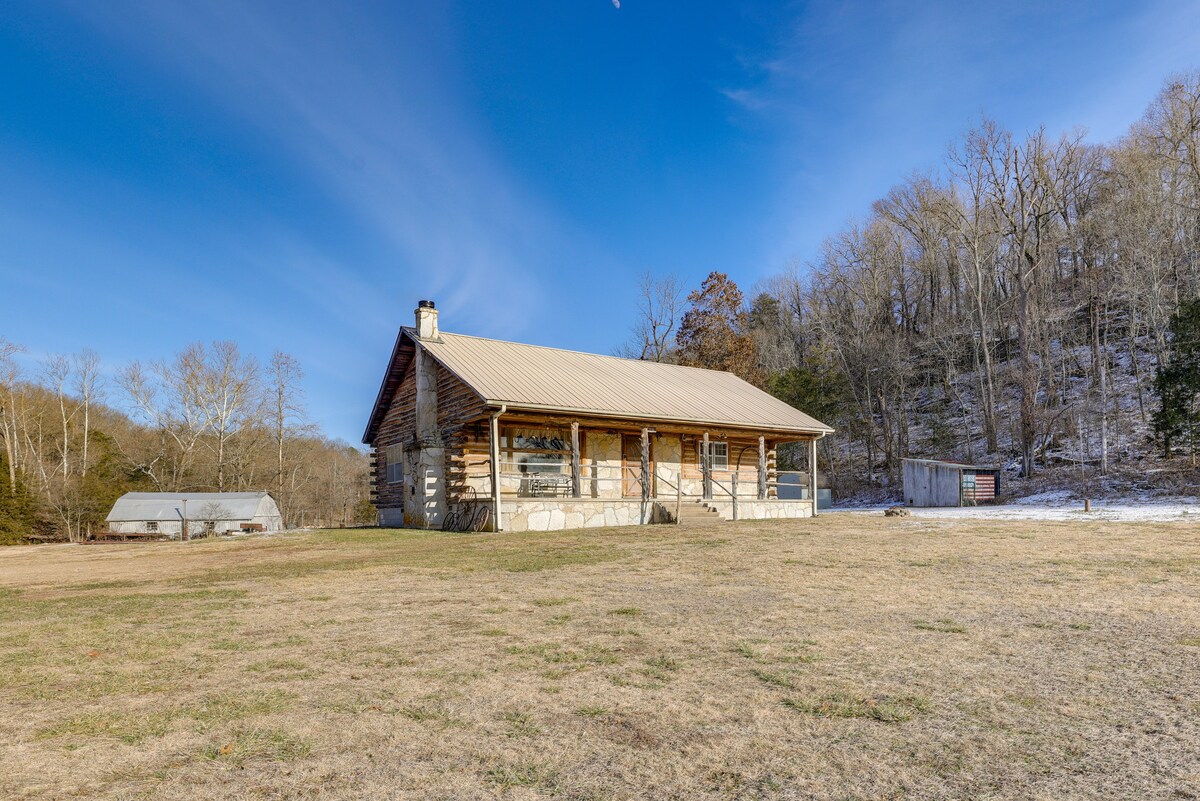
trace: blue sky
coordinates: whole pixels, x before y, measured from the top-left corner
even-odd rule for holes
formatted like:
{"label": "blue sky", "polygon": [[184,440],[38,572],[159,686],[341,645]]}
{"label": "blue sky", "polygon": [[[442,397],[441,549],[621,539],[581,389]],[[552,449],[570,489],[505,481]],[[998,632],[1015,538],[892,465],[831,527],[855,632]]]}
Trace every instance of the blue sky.
{"label": "blue sky", "polygon": [[1097,142],[1123,134],[1172,72],[1200,67],[1200,2],[817,3],[622,0],[531,0],[527,2],[70,2],[10,0],[0,6],[0,332],[38,355],[95,348],[112,369],[134,359],[162,359],[192,340],[232,339],[264,360],[275,347],[294,353],[306,367],[309,412],[332,436],[358,441],[398,325],[410,324],[417,299],[435,298],[445,330],[608,353],[626,337],[641,272],[674,272],[693,286],[714,268],[728,272],[747,290],[793,263],[806,264],[829,237],[907,175],[936,166],[949,143],[984,112],[1016,130],[1086,128]]}

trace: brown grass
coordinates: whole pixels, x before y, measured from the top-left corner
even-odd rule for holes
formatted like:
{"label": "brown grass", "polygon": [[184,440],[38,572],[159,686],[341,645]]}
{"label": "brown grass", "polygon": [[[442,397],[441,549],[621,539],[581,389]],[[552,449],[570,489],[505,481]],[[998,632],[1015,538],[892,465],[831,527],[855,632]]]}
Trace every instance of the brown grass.
{"label": "brown grass", "polygon": [[1198,798],[1200,770],[1200,536],[1185,524],[1102,524],[898,520],[837,514],[810,521],[730,524],[703,537],[670,527],[548,534],[452,535],[364,530],[181,545],[41,546],[0,550],[0,797],[18,799],[497,798],[943,799]]}

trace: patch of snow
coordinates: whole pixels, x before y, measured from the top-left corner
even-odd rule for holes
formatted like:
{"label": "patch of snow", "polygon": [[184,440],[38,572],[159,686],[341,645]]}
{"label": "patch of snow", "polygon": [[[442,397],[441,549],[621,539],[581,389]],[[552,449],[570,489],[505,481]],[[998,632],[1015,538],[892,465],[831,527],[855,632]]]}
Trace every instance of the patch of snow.
{"label": "patch of snow", "polygon": [[1027,506],[1031,505],[1048,506],[1061,505],[1072,502],[1078,503],[1076,494],[1070,490],[1064,489],[1046,491],[1012,500],[1013,505]]}
{"label": "patch of snow", "polygon": [[[1200,521],[1200,498],[1190,497],[1159,500],[1141,500],[1134,498],[1126,498],[1109,501],[1092,501],[1090,513],[1083,511],[1083,501],[1073,498],[1069,491],[1050,491],[1027,497],[1009,504],[972,507],[921,508],[908,507],[914,517],[936,519],[1023,520],[1060,521],[1157,522]],[[881,514],[885,507],[878,506],[871,508],[835,508],[831,511],[844,511],[855,514],[872,513]]]}

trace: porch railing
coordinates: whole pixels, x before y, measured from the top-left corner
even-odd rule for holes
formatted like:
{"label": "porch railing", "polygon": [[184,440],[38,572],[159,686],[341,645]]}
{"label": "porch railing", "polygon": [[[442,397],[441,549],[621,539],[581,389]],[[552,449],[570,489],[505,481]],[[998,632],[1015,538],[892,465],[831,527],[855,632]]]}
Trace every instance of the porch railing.
{"label": "porch railing", "polygon": [[[732,503],[734,520],[740,515],[739,503],[745,500],[760,500],[757,470],[712,470],[708,482],[704,481],[704,465],[697,466],[700,487],[708,484],[712,491],[710,497],[705,497],[704,491],[690,492],[685,489],[683,478],[676,472],[674,481],[656,467],[648,474],[654,481],[646,487],[641,468],[627,465],[593,465],[580,478],[578,495],[571,474],[552,470],[528,470],[527,465],[502,461],[500,476],[502,492],[528,498],[613,498],[620,497],[660,501],[674,499],[677,519],[683,499],[726,500]],[[765,482],[766,499],[777,498],[781,487],[797,488],[802,495],[810,492],[807,482],[788,480],[785,476],[808,476],[804,471],[775,471]],[[470,472],[466,474],[467,480],[480,482],[484,486],[477,489],[481,496],[491,494],[490,460],[483,460],[478,466],[487,466],[487,472]],[[600,490],[615,485],[622,491],[620,495],[604,493]]]}

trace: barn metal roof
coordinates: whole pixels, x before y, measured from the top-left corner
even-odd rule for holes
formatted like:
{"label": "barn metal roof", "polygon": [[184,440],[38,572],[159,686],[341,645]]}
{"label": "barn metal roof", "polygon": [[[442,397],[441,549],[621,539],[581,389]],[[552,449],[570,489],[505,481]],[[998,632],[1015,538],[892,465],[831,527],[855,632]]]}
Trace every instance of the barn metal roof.
{"label": "barn metal roof", "polygon": [[[416,342],[492,406],[506,405],[511,409],[563,412],[582,415],[676,422],[801,434],[827,434],[832,428],[728,372],[557,349],[442,332],[436,339],[419,339],[411,328],[404,328],[400,338]],[[386,378],[364,440],[369,442],[391,396]]]}
{"label": "barn metal roof", "polygon": [[[188,518],[198,519],[209,512],[206,507],[214,503],[222,513],[221,520],[251,521],[258,515],[263,499],[270,499],[268,492],[212,493],[175,493],[131,492],[119,497],[105,520],[109,522],[122,522],[179,520],[184,500],[188,501]],[[279,512],[271,498],[271,504],[264,513],[270,516],[278,516]]]}

